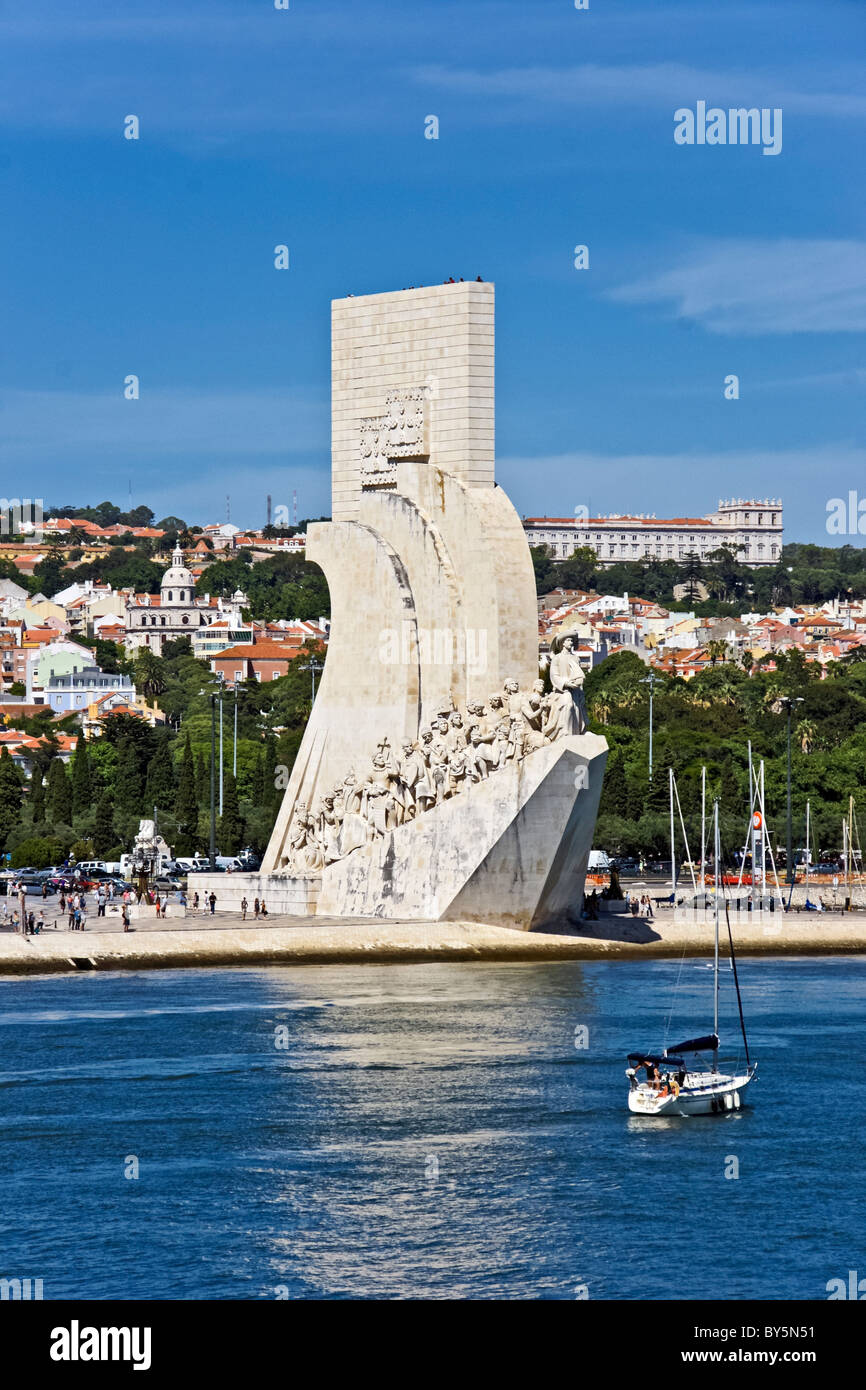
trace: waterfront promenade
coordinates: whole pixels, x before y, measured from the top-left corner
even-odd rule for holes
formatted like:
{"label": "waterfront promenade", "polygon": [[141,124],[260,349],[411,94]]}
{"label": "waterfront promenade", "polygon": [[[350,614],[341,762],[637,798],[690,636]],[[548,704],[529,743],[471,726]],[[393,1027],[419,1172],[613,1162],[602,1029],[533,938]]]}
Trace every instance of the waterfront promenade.
{"label": "waterfront promenade", "polygon": [[[0,974],[33,974],[80,970],[106,970],[279,963],[294,964],[483,960],[504,962],[657,957],[710,954],[713,946],[713,923],[613,918],[557,933],[524,932],[475,922],[436,922],[428,923],[269,916],[265,923],[242,922],[239,913],[224,912],[213,916],[203,913],[173,920],[139,919],[128,934],[118,930],[116,920],[91,918],[85,931],[69,932],[62,919],[38,935],[25,937],[6,928],[0,931]],[[733,923],[736,950],[743,955],[857,954],[866,952],[866,913],[776,914],[771,921]]]}

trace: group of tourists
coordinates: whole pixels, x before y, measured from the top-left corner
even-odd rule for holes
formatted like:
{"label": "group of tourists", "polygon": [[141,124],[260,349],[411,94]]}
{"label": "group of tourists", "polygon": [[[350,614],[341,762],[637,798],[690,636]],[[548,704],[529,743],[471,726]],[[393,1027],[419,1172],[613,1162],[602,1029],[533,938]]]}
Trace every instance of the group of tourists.
{"label": "group of tourists", "polygon": [[[253,916],[255,920],[268,917],[268,912],[265,901],[255,896],[253,904]],[[249,908],[249,904],[245,895],[241,901],[241,907],[242,921],[246,921]]]}
{"label": "group of tourists", "polygon": [[20,911],[14,908],[10,915],[6,901],[4,901],[0,910],[0,921],[4,927],[9,924],[14,932],[21,931],[23,935],[39,935],[46,925],[44,911],[40,909],[39,913],[35,914],[32,910],[27,910],[25,905]]}

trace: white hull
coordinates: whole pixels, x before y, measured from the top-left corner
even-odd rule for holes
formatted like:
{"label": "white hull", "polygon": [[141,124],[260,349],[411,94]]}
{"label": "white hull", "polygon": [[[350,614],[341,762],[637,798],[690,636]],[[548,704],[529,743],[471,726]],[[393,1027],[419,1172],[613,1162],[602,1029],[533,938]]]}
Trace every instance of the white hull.
{"label": "white hull", "polygon": [[644,1083],[629,1091],[628,1106],[632,1113],[648,1116],[683,1116],[732,1113],[742,1107],[741,1094],[755,1075],[753,1071],[736,1076],[728,1076],[718,1073],[697,1073],[689,1075],[688,1084],[680,1089],[678,1097],[672,1094],[660,1095],[658,1091]]}

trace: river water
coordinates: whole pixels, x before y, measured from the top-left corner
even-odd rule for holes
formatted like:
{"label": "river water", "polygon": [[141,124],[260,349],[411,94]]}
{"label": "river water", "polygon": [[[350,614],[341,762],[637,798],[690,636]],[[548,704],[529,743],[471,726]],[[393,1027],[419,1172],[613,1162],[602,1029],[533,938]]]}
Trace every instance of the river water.
{"label": "river water", "polygon": [[[0,1180],[3,1197],[0,1276],[42,1278],[45,1299],[477,1298],[654,1299],[824,1298],[827,1281],[866,1264],[862,1097],[866,959],[832,958],[745,960],[740,967],[751,1049],[760,1066],[748,1108],[731,1116],[652,1121],[627,1114],[625,1054],[711,1030],[711,971],[702,961],[527,964],[445,964],[124,972],[0,980]],[[724,977],[722,1041],[737,1046],[736,1008]]]}

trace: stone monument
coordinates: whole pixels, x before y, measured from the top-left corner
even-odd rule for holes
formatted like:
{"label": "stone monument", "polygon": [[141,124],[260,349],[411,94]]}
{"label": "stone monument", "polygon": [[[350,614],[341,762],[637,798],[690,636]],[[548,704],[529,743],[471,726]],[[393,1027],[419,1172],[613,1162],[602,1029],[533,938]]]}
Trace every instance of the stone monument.
{"label": "stone monument", "polygon": [[528,927],[565,923],[579,915],[607,751],[605,740],[586,731],[581,669],[569,638],[550,662],[551,692],[539,678],[536,598],[532,562],[521,521],[494,477],[494,286],[487,282],[462,283],[343,299],[332,305],[332,521],[308,527],[306,555],[321,566],[329,583],[332,611],[329,648],[320,686],[260,874],[214,878],[220,907],[264,895],[270,912],[426,920],[465,919]]}

